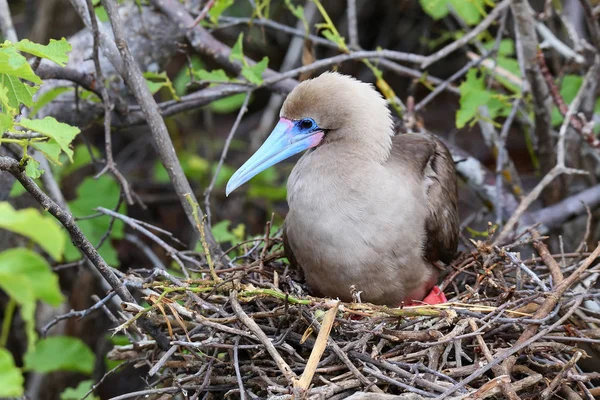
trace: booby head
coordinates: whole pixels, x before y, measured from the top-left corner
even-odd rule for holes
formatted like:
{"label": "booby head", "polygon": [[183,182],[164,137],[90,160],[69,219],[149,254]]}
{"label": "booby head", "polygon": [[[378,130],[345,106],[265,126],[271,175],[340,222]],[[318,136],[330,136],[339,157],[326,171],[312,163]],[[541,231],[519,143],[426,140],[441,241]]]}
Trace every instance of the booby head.
{"label": "booby head", "polygon": [[333,143],[343,148],[352,149],[354,154],[366,157],[377,162],[383,162],[389,157],[393,124],[386,101],[372,85],[335,72],[326,72],[318,77],[301,82],[287,97],[280,112],[280,120],[262,146],[234,174],[227,183],[226,196],[262,171],[292,156],[309,149],[318,151],[318,147]]}

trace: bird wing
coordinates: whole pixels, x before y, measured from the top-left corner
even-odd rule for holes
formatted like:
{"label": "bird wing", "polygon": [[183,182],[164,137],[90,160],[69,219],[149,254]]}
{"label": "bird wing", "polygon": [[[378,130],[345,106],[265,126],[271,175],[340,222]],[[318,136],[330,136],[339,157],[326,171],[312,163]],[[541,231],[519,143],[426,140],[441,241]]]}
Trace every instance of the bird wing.
{"label": "bird wing", "polygon": [[426,234],[426,242],[424,248],[424,257],[431,262],[440,260],[448,264],[453,258],[457,249],[459,228],[457,180],[454,163],[450,153],[446,147],[441,141],[431,134],[420,133],[418,134],[401,134],[394,137],[390,161],[404,168],[409,168],[422,180],[427,200],[428,215],[425,222]]}

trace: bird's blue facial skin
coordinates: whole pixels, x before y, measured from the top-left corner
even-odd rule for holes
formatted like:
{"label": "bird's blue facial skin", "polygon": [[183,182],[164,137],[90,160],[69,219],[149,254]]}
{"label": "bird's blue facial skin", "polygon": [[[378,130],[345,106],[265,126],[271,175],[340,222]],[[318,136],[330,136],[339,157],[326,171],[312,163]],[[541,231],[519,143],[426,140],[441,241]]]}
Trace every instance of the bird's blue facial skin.
{"label": "bird's blue facial skin", "polygon": [[228,182],[226,189],[226,195],[228,195],[234,190],[262,171],[294,155],[318,145],[323,140],[324,132],[312,118],[305,118],[293,121],[282,117],[274,129],[268,138],[252,157],[237,170]]}

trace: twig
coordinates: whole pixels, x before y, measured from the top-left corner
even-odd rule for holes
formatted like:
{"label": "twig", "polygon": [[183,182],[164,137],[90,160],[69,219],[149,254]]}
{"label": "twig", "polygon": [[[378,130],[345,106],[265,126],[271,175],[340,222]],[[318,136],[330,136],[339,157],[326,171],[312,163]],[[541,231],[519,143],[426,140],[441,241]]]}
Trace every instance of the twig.
{"label": "twig", "polygon": [[451,53],[467,44],[471,40],[487,29],[501,14],[503,10],[509,6],[512,0],[504,0],[496,6],[476,27],[459,39],[455,41],[431,55],[425,58],[420,65],[421,69],[424,69],[433,63],[445,57]]}
{"label": "twig", "polygon": [[3,34],[6,40],[15,43],[18,41],[18,38],[12,21],[11,14],[7,1],[8,0],[0,0],[0,30]]}
{"label": "twig", "polygon": [[227,137],[218,163],[210,183],[204,193],[204,204],[208,226],[211,226],[211,215],[210,198],[211,194],[228,152],[232,140],[238,128],[243,116],[247,111],[248,104],[252,91],[248,91],[241,107],[238,112],[237,116],[231,129]]}
{"label": "twig", "polygon": [[193,22],[192,26],[188,27],[191,29],[192,28],[201,22],[206,16],[215,3],[215,0],[208,0],[206,4],[203,8],[198,16]]}
{"label": "twig", "polygon": [[245,312],[240,305],[237,299],[238,294],[237,290],[232,290],[229,297],[232,308],[234,312],[241,322],[253,333],[254,333],[259,340],[265,347],[265,348],[275,362],[281,372],[287,380],[289,385],[293,386],[297,380],[297,376],[286,362],[281,356],[270,340],[262,330]]}
{"label": "twig", "polygon": [[545,400],[551,397],[561,384],[564,384],[564,379],[567,374],[571,368],[573,368],[578,361],[581,357],[582,353],[578,351],[573,356],[563,367],[560,372],[554,378],[550,383],[546,389],[544,389],[540,395],[540,399]]}
{"label": "twig", "polygon": [[544,242],[543,242],[539,233],[537,230],[532,230],[531,234],[534,241],[533,244],[544,263],[547,266],[551,273],[554,285],[560,284],[564,278],[560,267],[556,261],[552,256],[550,252]]}
{"label": "twig", "polygon": [[42,337],[46,337],[48,330],[59,322],[66,319],[77,317],[81,319],[101,308],[113,298],[116,294],[115,292],[111,292],[101,300],[97,302],[92,306],[84,310],[76,311],[72,310],[65,314],[58,316],[54,318],[49,322],[41,328],[40,333]]}
{"label": "twig", "polygon": [[568,319],[577,309],[581,303],[581,299],[578,299],[565,315],[553,324],[544,329],[528,340],[512,347],[504,351],[496,357],[493,361],[478,369],[478,370],[462,380],[457,384],[448,389],[438,396],[435,400],[441,400],[446,398],[458,390],[464,387],[471,382],[481,376],[486,372],[503,361],[508,357],[520,351],[535,341],[554,329]]}
{"label": "twig", "polygon": [[238,383],[240,395],[240,400],[246,400],[246,393],[242,379],[240,370],[238,354],[239,348],[239,340],[241,339],[237,336],[234,344],[233,355],[233,359],[235,372]]}
{"label": "twig", "polygon": [[579,64],[583,64],[585,62],[585,58],[580,54],[578,54],[568,46],[557,38],[554,34],[546,25],[541,22],[537,22],[535,26],[537,30],[540,34],[545,40],[542,44],[547,44],[551,46],[558,52],[564,56],[568,60],[572,60]]}
{"label": "twig", "polygon": [[178,347],[177,345],[172,345],[161,357],[151,369],[149,370],[148,375],[150,376],[154,376],[163,366],[173,354],[177,351]]}
{"label": "twig", "polygon": [[117,168],[113,158],[112,148],[111,121],[112,111],[114,106],[111,102],[106,88],[104,82],[104,76],[102,72],[99,53],[100,39],[100,33],[93,5],[91,0],[86,0],[88,10],[92,27],[93,39],[93,52],[92,56],[95,66],[97,79],[95,83],[101,95],[104,108],[104,122],[106,165],[95,177],[97,179],[107,171],[109,171],[114,175],[122,189],[128,204],[133,205],[133,200],[129,184],[125,178]]}
{"label": "twig", "polygon": [[347,13],[348,29],[349,43],[349,47],[353,49],[357,49],[360,47],[359,42],[358,30],[357,25],[357,13],[356,0],[347,0]]}
{"label": "twig", "polygon": [[311,383],[318,364],[327,346],[327,342],[338,310],[339,303],[336,303],[333,307],[328,310],[323,319],[323,322],[319,331],[316,341],[305,368],[299,380],[295,381],[295,388],[299,389],[301,393],[307,390]]}

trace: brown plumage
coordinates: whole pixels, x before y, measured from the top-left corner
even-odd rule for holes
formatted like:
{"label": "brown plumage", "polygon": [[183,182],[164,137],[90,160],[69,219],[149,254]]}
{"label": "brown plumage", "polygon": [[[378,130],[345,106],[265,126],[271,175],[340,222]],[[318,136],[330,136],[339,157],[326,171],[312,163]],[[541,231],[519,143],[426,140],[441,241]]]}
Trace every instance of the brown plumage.
{"label": "brown plumage", "polygon": [[288,201],[290,209],[284,226],[284,248],[289,261],[301,267],[309,286],[315,295],[351,300],[351,285],[359,289],[363,301],[396,306],[403,301],[422,299],[437,282],[438,272],[432,263],[438,261],[449,262],[456,251],[459,223],[457,207],[457,184],[453,161],[446,147],[431,134],[406,134],[393,136],[392,121],[385,101],[371,85],[337,73],[326,73],[316,78],[302,83],[286,98],[281,111],[282,121],[297,130],[304,118],[311,118],[316,124],[315,131],[323,133],[307,147],[311,147],[296,164],[288,180]]}

